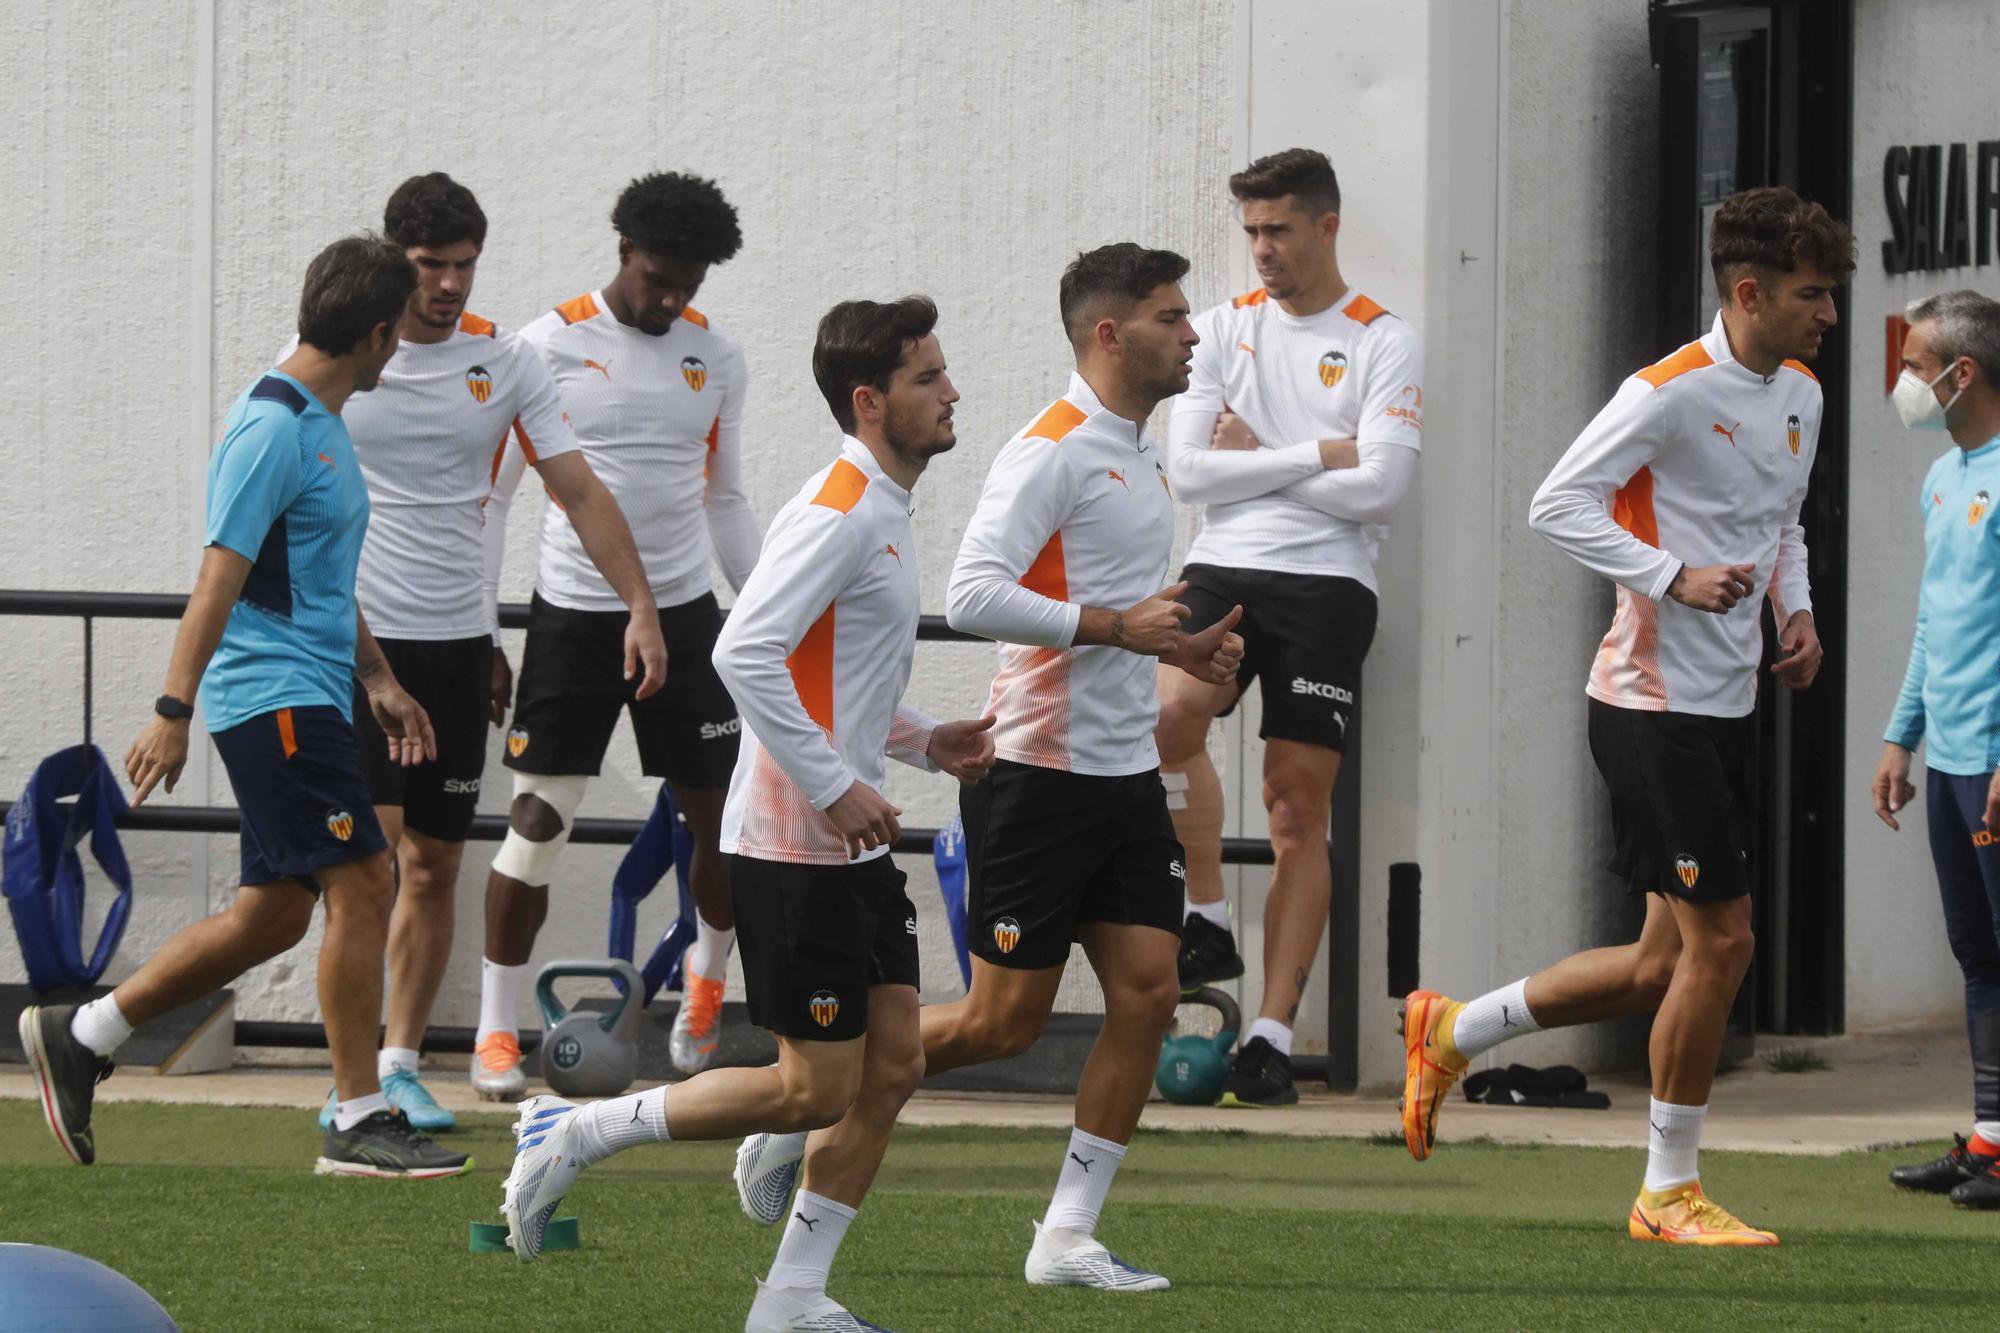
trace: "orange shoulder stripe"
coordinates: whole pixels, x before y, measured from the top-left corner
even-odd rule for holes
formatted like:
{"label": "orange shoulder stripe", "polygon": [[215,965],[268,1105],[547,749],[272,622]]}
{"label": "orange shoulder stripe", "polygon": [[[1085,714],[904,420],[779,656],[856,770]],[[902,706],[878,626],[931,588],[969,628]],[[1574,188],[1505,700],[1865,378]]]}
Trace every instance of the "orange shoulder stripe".
{"label": "orange shoulder stripe", "polygon": [[1698,340],[1686,345],[1670,356],[1639,372],[1638,376],[1657,389],[1669,381],[1685,373],[1713,365],[1713,359]]}
{"label": "orange shoulder stripe", "polygon": [[1365,326],[1389,312],[1366,295],[1359,294],[1344,307],[1342,313],[1348,318]]}
{"label": "orange shoulder stripe", "polygon": [[1818,382],[1816,374],[1803,362],[1793,359],[1788,359],[1783,362],[1783,365],[1805,375],[1816,383]]}
{"label": "orange shoulder stripe", "polygon": [[469,312],[462,313],[458,328],[467,335],[492,337],[496,337],[496,327],[493,322]]}
{"label": "orange shoulder stripe", "polygon": [[1268,300],[1268,293],[1266,289],[1261,287],[1252,291],[1233,298],[1231,304],[1233,308],[1241,308],[1261,304]]}
{"label": "orange shoulder stripe", "polygon": [[1045,439],[1059,444],[1066,436],[1086,419],[1086,413],[1064,399],[1059,399],[1038,417],[1024,434],[1028,437]]}
{"label": "orange shoulder stripe", "polygon": [[859,468],[845,458],[836,460],[812,503],[844,513],[849,513],[858,502],[867,487],[869,479]]}
{"label": "orange shoulder stripe", "polygon": [[590,292],[558,305],[555,309],[565,324],[572,324],[593,318],[599,313],[599,308]]}
{"label": "orange shoulder stripe", "polygon": [[709,320],[704,314],[695,308],[689,306],[683,308],[680,318],[698,327],[705,329],[709,327]]}

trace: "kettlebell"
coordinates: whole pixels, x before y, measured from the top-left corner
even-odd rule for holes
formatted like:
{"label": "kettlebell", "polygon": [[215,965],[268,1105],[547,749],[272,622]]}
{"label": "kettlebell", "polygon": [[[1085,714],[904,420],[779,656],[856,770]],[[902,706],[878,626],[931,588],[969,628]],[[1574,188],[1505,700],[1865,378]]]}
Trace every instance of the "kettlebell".
{"label": "kettlebell", "polygon": [[1178,1035],[1172,1030],[1164,1042],[1156,1069],[1156,1087],[1169,1102],[1193,1105],[1214,1105],[1219,1100],[1229,1068],[1229,1053],[1236,1040],[1241,1023],[1240,1008],[1231,996],[1218,988],[1206,987],[1182,997],[1181,1004],[1205,1005],[1216,1009],[1221,1017],[1220,1029],[1212,1038],[1196,1034]]}
{"label": "kettlebell", "polygon": [[[610,1096],[622,1093],[636,1078],[643,978],[629,961],[614,959],[600,962],[585,960],[560,960],[547,964],[538,975],[534,993],[545,1023],[539,1050],[543,1079],[563,1096]],[[554,995],[554,982],[565,977],[602,977],[619,981],[622,992],[617,1004],[607,1013],[567,1010]]]}

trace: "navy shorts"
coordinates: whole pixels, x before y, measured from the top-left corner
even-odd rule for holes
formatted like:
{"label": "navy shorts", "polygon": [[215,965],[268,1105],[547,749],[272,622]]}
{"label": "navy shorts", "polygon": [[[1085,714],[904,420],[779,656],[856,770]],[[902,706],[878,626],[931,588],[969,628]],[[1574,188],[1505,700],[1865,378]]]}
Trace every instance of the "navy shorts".
{"label": "navy shorts", "polygon": [[366,857],[387,848],[360,763],[354,730],[337,709],[328,705],[277,709],[211,735],[234,789],[241,815],[241,884],[258,885],[292,879],[317,894],[321,887],[315,871]]}

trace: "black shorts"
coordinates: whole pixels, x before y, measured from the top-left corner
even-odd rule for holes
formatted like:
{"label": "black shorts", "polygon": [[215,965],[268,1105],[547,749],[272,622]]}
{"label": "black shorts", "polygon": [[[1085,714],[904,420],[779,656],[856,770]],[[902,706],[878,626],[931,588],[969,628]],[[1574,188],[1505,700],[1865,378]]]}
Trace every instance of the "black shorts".
{"label": "black shorts", "polygon": [[1722,718],[1683,713],[1638,711],[1609,705],[1593,698],[1589,703],[1589,744],[1612,798],[1614,850],[1609,869],[1633,892],[1670,893],[1694,901],[1725,901],[1751,892],[1747,859],[1752,823],[1756,738],[1754,717]]}
{"label": "black shorts", "polygon": [[1080,924],[1091,922],[1153,926],[1179,937],[1184,915],[1185,855],[1175,833],[1158,770],[1117,777],[1078,774],[1000,760],[985,780],[960,790],[968,876],[968,931],[970,951],[990,963],[1015,969],[1041,969],[1066,963]]}
{"label": "black shorts", "polygon": [[402,807],[404,827],[446,842],[464,842],[476,810],[485,760],[490,709],[493,648],[489,635],[445,641],[376,640],[400,686],[426,710],[436,737],[438,758],[410,768],[391,761],[385,737],[368,707],[364,690],[356,684],[353,729],[374,805]]}
{"label": "black shorts", "polygon": [[813,1041],[846,1041],[867,1033],[869,987],[884,985],[921,986],[915,909],[905,891],[905,877],[888,855],[851,865],[791,864],[736,855],[729,857],[731,888],[749,1012],[752,1021],[780,1036]]}
{"label": "black shorts", "polygon": [[241,812],[240,851],[242,885],[261,885],[292,879],[317,894],[321,888],[314,871],[361,859],[387,847],[361,769],[353,729],[335,707],[280,708],[211,735],[227,772]]}
{"label": "black shorts", "polygon": [[513,723],[507,734],[505,765],[517,771],[546,775],[597,775],[621,708],[630,712],[643,772],[693,789],[726,790],[735,763],[741,726],[734,703],[713,667],[712,653],[723,619],[712,594],[659,612],[669,660],[665,686],[642,702],[633,698],[641,681],[623,679],[626,612],[576,611],[553,606],[536,593],[533,597]]}
{"label": "black shorts", "polygon": [[1346,728],[1357,712],[1363,662],[1372,643],[1377,623],[1377,597],[1367,586],[1351,578],[1189,564],[1179,575],[1189,586],[1178,599],[1192,611],[1184,626],[1190,633],[1210,626],[1238,603],[1245,609],[1236,629],[1246,648],[1237,679],[1239,694],[1255,679],[1262,679],[1261,736],[1313,744],[1344,752]]}

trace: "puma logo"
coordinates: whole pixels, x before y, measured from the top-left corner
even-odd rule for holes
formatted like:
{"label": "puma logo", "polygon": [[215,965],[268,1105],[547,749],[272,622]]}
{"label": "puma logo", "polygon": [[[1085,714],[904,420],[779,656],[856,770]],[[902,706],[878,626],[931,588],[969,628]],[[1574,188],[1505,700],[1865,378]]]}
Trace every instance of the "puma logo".
{"label": "puma logo", "polygon": [[318,453],[318,459],[336,470],[338,469],[338,463],[336,459],[324,451]]}
{"label": "puma logo", "polygon": [[1247,343],[1243,342],[1238,342],[1238,348],[1255,357],[1256,353],[1255,349]]}
{"label": "puma logo", "polygon": [[641,1116],[640,1106],[635,1105],[633,1115],[629,1123],[639,1123]]}
{"label": "puma logo", "polygon": [[799,1220],[808,1227],[809,1232],[813,1232],[818,1221],[823,1219],[809,1219],[805,1217],[802,1212],[795,1212],[794,1216],[795,1220]]}
{"label": "puma logo", "polygon": [[900,566],[900,554],[894,544],[885,544],[885,552],[895,558]]}
{"label": "puma logo", "polygon": [[587,368],[597,370],[607,381],[609,380],[608,363],[601,364],[591,359],[586,358],[583,364]]}
{"label": "puma logo", "polygon": [[1740,421],[1726,429],[1719,423],[1712,424],[1712,433],[1723,436],[1728,439],[1733,448],[1737,446],[1734,437],[1735,430],[1740,428]]}
{"label": "puma logo", "polygon": [[1652,1129],[1663,1138],[1668,1134],[1666,1128],[1659,1125],[1655,1122],[1649,1120],[1649,1124]]}
{"label": "puma logo", "polygon": [[1511,1022],[1510,1011],[1510,1006],[1503,1003],[1503,1028],[1509,1028],[1515,1025]]}
{"label": "puma logo", "polygon": [[1112,470],[1107,470],[1107,476],[1116,481],[1129,492],[1129,486],[1124,475],[1118,471]]}
{"label": "puma logo", "polygon": [[1073,1151],[1069,1153],[1070,1159],[1077,1162],[1088,1173],[1095,1159],[1083,1159]]}

